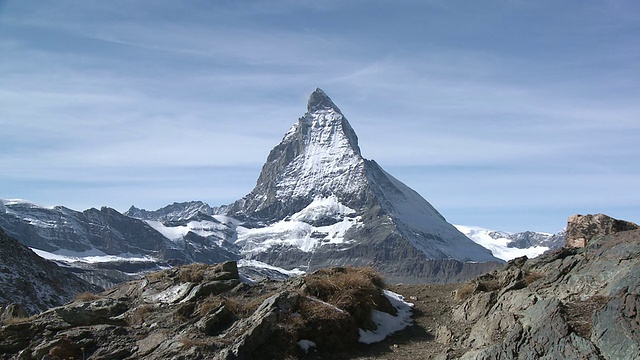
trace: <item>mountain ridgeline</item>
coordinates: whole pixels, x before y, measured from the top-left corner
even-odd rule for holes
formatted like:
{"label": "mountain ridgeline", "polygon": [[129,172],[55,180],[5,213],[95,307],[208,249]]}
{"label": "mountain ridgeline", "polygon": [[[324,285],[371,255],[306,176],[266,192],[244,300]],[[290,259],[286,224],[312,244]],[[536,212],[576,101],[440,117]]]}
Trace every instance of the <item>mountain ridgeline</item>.
{"label": "mountain ridgeline", "polygon": [[173,204],[152,212],[132,207],[124,215],[110,208],[94,209],[78,212],[61,207],[46,208],[19,201],[4,201],[0,214],[0,224],[9,234],[28,246],[56,253],[119,255],[138,255],[157,259],[156,265],[201,262],[209,263],[244,259],[255,264],[268,264],[289,270],[296,269],[308,271],[331,266],[356,265],[373,266],[391,282],[411,283],[461,281],[491,270],[503,262],[486,249],[472,241],[445,220],[443,216],[420,195],[386,172],[375,161],[365,159],[361,154],[356,133],[340,110],[322,90],[316,89],[309,98],[306,112],[291,128],[269,154],[253,190],[234,203],[220,207],[212,207],[200,201]]}

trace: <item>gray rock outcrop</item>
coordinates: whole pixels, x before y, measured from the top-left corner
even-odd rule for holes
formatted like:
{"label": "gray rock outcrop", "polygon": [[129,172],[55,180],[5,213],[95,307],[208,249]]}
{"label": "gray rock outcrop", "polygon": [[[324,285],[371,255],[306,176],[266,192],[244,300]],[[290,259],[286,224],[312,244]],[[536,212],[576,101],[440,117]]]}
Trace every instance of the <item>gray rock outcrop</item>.
{"label": "gray rock outcrop", "polygon": [[604,214],[586,215],[575,214],[569,218],[566,235],[566,246],[569,247],[581,248],[587,245],[588,240],[623,231],[638,229],[640,228],[637,224],[622,220],[615,219]]}
{"label": "gray rock outcrop", "polygon": [[462,359],[630,359],[640,355],[640,312],[640,230],[633,224],[598,215],[593,217],[571,217],[568,223],[567,232],[584,243],[585,247],[566,247],[532,259],[520,258],[510,261],[505,267],[476,279],[458,291],[458,297],[464,300],[452,310],[453,320],[469,326],[469,333],[454,346],[465,349]]}
{"label": "gray rock outcrop", "polygon": [[[309,276],[279,282],[241,283],[235,261],[213,265],[193,264],[147,274],[144,278],[121,284],[102,293],[80,299],[29,318],[7,319],[0,325],[0,354],[9,359],[252,359],[296,358],[306,354],[298,344],[302,340],[316,344],[315,351],[326,356],[346,347],[355,345],[358,339],[358,327],[369,326],[360,322],[359,316],[367,315],[370,322],[373,309],[395,316],[397,311],[383,295],[380,281],[353,268],[342,268],[335,270],[350,281],[336,286],[340,280],[321,278],[314,283],[313,289],[325,289],[358,295],[345,297],[358,309],[352,313],[351,307],[338,308],[336,304],[321,300],[310,293]],[[374,304],[369,299],[370,295],[379,297]],[[368,315],[362,306],[369,302]]]}

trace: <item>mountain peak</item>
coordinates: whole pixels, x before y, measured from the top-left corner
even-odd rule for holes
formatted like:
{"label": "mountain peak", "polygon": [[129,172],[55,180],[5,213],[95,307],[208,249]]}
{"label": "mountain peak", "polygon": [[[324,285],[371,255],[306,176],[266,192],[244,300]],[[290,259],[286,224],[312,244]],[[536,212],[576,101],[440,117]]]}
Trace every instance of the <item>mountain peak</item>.
{"label": "mountain peak", "polygon": [[335,105],[327,94],[320,88],[316,88],[310,96],[307,104],[307,108],[308,112],[313,112],[319,110],[328,110],[332,109],[339,113],[341,113],[340,109]]}

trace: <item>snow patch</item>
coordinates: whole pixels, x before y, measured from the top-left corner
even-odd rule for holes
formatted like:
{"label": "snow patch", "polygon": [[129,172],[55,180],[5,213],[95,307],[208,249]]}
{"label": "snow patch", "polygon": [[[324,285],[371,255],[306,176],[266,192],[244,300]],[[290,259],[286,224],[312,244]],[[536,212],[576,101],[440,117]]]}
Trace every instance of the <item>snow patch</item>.
{"label": "snow patch", "polygon": [[297,269],[288,270],[281,268],[256,260],[244,259],[240,259],[237,263],[238,268],[246,267],[250,267],[261,268],[276,271],[284,274],[288,276],[296,276],[305,274],[305,271]]}
{"label": "snow patch", "polygon": [[157,261],[151,257],[134,254],[124,253],[117,255],[108,255],[96,249],[83,252],[77,252],[61,249],[53,253],[34,248],[29,248],[39,256],[45,259],[53,261],[60,261],[70,263],[76,262],[91,263],[96,263],[117,262],[121,261],[126,262],[153,262]]}
{"label": "snow patch", "polygon": [[315,342],[308,340],[303,339],[303,340],[298,341],[297,345],[307,354],[311,347],[315,348],[316,346]]}
{"label": "snow patch", "polygon": [[159,293],[155,294],[143,294],[143,296],[147,301],[152,303],[156,302],[167,303],[174,303],[180,300],[186,296],[194,285],[188,282],[175,285]]}
{"label": "snow patch", "polygon": [[210,221],[202,220],[204,221],[189,221],[186,225],[170,226],[165,226],[162,222],[154,220],[145,220],[151,227],[162,234],[166,238],[174,242],[178,242],[184,240],[184,237],[190,232],[194,233],[204,238],[212,236],[218,238],[224,239],[224,232],[229,227],[222,223],[217,223]]}
{"label": "snow patch", "polygon": [[248,254],[254,254],[266,251],[273,246],[282,245],[286,245],[295,247],[305,252],[309,252],[320,246],[331,244],[340,244],[345,242],[344,236],[350,228],[360,222],[360,218],[345,218],[333,225],[323,226],[313,226],[305,222],[293,220],[283,220],[269,226],[261,228],[246,228],[241,226],[237,228],[238,237],[235,243],[241,247],[243,253]]}
{"label": "snow patch", "polygon": [[398,312],[397,316],[393,316],[387,313],[376,310],[372,310],[372,319],[377,326],[377,330],[371,331],[360,329],[359,330],[360,337],[358,342],[369,344],[382,341],[388,336],[413,324],[413,321],[411,317],[413,304],[405,301],[403,296],[387,290],[383,290],[384,295],[397,310]]}
{"label": "snow patch", "polygon": [[338,218],[342,218],[346,215],[355,213],[356,211],[340,203],[338,199],[334,194],[328,197],[316,197],[306,208],[291,216],[292,220],[300,221],[310,223],[312,223],[320,219],[330,217],[338,219]]}

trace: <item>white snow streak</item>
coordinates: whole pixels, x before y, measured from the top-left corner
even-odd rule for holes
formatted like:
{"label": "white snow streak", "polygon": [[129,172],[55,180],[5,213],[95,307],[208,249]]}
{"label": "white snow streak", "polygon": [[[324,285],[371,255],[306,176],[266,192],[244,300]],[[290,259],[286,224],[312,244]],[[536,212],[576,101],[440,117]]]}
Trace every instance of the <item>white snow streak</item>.
{"label": "white snow streak", "polygon": [[358,342],[369,344],[382,341],[388,336],[409,326],[412,325],[413,321],[411,317],[413,304],[405,301],[403,296],[387,290],[382,290],[385,296],[397,310],[398,314],[395,317],[387,313],[375,310],[372,311],[372,319],[377,326],[377,330],[370,331],[359,329],[360,337]]}

